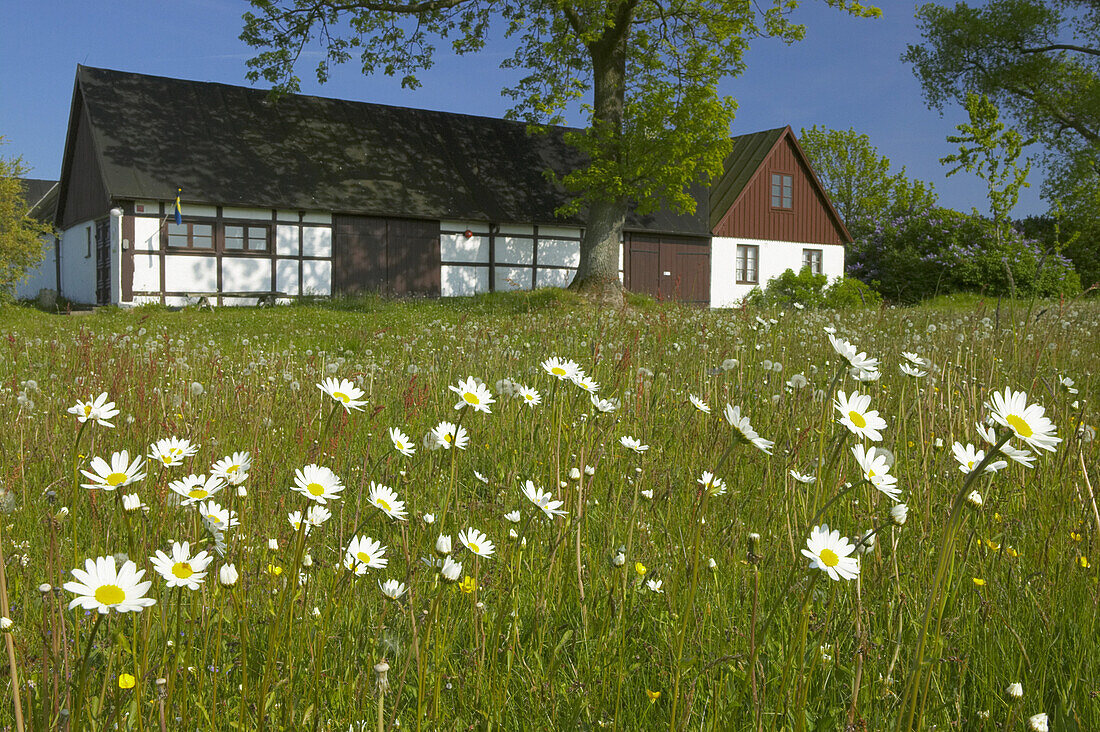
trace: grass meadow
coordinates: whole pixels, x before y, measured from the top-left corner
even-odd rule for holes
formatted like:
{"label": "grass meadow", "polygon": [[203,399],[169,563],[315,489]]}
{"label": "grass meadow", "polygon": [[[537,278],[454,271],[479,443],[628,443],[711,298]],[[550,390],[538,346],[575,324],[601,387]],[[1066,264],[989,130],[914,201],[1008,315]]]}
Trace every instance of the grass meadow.
{"label": "grass meadow", "polygon": [[102,311],[68,318],[10,306],[0,308],[0,539],[6,655],[0,658],[0,726],[14,730],[716,729],[727,730],[1100,730],[1098,446],[1096,441],[1100,302],[1002,303],[972,299],[878,311],[706,311],[640,302],[620,313],[593,311],[564,293],[540,293],[402,304],[375,300],[256,309]]}

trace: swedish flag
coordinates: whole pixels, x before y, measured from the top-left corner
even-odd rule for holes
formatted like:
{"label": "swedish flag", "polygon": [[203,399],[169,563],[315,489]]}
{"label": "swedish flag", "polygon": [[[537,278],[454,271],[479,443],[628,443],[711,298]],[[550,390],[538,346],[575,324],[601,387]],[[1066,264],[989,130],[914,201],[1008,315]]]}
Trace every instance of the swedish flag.
{"label": "swedish flag", "polygon": [[182,192],[182,188],[177,188],[177,195],[175,199],[174,209],[175,217],[175,225],[181,225],[182,221],[182,212],[180,196]]}

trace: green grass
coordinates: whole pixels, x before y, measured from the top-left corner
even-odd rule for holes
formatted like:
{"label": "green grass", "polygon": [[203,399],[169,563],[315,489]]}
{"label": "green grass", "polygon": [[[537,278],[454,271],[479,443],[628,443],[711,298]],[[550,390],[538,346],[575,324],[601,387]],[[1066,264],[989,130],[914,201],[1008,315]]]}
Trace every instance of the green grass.
{"label": "green grass", "polygon": [[[379,699],[373,666],[384,658],[389,666],[383,728],[620,729],[892,729],[904,715],[907,686],[917,679],[914,728],[1019,729],[1032,714],[1047,712],[1053,729],[1098,730],[1097,570],[1098,517],[1081,463],[1097,489],[1097,443],[1076,422],[1095,425],[1100,303],[994,303],[958,299],[918,308],[849,312],[710,312],[634,299],[622,313],[597,312],[569,292],[546,290],[451,300],[400,302],[366,298],[273,308],[103,310],[71,317],[0,305],[0,402],[7,416],[0,437],[0,480],[10,512],[0,522],[20,702],[27,729],[53,729],[75,705],[81,667],[87,663],[86,729],[158,729],[162,704],[167,728],[324,730],[377,729]],[[985,447],[975,429],[991,393],[1021,389],[1052,418],[1063,441],[1028,469],[1016,464],[975,481],[984,506],[967,512],[944,556],[952,500],[967,479],[950,452],[954,440]],[[229,487],[214,498],[240,516],[198,591],[168,589],[148,558],[179,540],[213,551],[211,535],[167,486],[237,450],[253,455],[244,497]],[[135,560],[158,603],[138,614],[108,614],[84,656],[95,617],[67,607],[75,594],[59,589],[83,560],[120,552]],[[835,421],[834,389],[864,392],[887,421],[884,437],[909,513],[904,527],[889,525],[890,499],[863,482],[849,449],[858,441]],[[79,433],[79,463],[123,449],[146,456],[154,441],[175,435],[200,445],[182,467],[148,466],[148,476],[131,487],[149,512],[123,512],[119,494],[74,487],[72,464]],[[801,554],[818,514],[847,537],[878,530],[857,581],[831,581]],[[313,462],[331,468],[345,485],[329,520],[303,537],[286,519],[307,500],[292,489],[295,470]],[[573,383],[555,381],[538,364],[553,355],[575,360],[619,408],[602,415]],[[839,368],[826,325],[881,361],[882,380],[860,384]],[[342,567],[344,549],[356,534],[386,545],[387,567],[356,577]],[[469,375],[482,379],[497,398],[490,414],[459,412],[450,386]],[[115,427],[81,427],[66,408],[105,391],[118,405]],[[366,408],[346,414],[314,385],[328,376],[353,379],[365,392]],[[721,414],[726,404],[739,406],[757,432],[775,444],[771,455],[739,442]],[[428,562],[440,532],[452,536],[464,582],[448,584]],[[429,450],[421,439],[444,419],[469,430],[468,450]],[[371,481],[392,487],[407,507],[408,522],[396,522],[367,502]],[[552,494],[569,514],[550,521],[521,493],[527,479]],[[487,533],[497,552],[478,560],[457,541],[467,526]],[[501,393],[501,378],[538,388],[543,403],[533,409]],[[931,360],[931,374],[917,381],[898,372],[903,350]],[[729,488],[704,501],[696,479],[714,470]],[[401,428],[417,446],[412,458],[394,451],[390,427]],[[385,578],[405,582],[409,594],[395,603],[378,590]],[[6,674],[0,724],[13,723],[12,686]],[[218,585],[218,569],[233,563],[241,578],[231,589]],[[921,663],[914,664],[928,603],[934,604]],[[932,580],[941,556],[949,557],[941,592]],[[628,434],[650,447],[639,455],[619,443]],[[710,404],[710,416],[690,406],[689,393]],[[1005,688],[1018,680],[1025,696],[1013,703]],[[793,480],[791,469],[818,477],[810,486]],[[1058,381],[1063,374],[1077,381],[1072,395]],[[118,687],[122,672],[136,677],[133,688]],[[810,382],[800,389],[787,384],[796,373]]]}

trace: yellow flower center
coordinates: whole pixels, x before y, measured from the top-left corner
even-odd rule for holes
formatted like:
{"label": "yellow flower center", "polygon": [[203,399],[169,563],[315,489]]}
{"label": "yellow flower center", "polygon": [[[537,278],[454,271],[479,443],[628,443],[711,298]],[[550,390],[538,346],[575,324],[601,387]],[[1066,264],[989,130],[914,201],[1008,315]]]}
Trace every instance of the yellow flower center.
{"label": "yellow flower center", "polygon": [[532,394],[524,394],[524,398],[529,401],[532,401],[534,397],[533,396]]}
{"label": "yellow flower center", "polygon": [[350,397],[342,392],[333,392],[333,398],[338,400],[345,404],[350,401]]}
{"label": "yellow flower center", "polygon": [[833,550],[826,548],[819,553],[819,558],[824,565],[828,567],[836,567],[839,563],[839,557]]}
{"label": "yellow flower center", "polygon": [[226,469],[226,473],[229,474],[233,474],[238,472],[241,466],[237,465],[233,465]]}
{"label": "yellow flower center", "polygon": [[848,415],[850,420],[856,427],[861,429],[867,427],[867,422],[863,415],[853,409]]}
{"label": "yellow flower center", "polygon": [[117,487],[125,482],[127,478],[127,474],[123,472],[112,472],[106,477],[107,484],[113,487]]}
{"label": "yellow flower center", "polygon": [[178,447],[174,447],[169,449],[169,454],[174,455],[181,455],[183,451],[179,448]]}
{"label": "yellow flower center", "polygon": [[217,514],[211,514],[213,513],[207,515],[207,517],[212,523],[216,524],[220,524],[221,520]]}
{"label": "yellow flower center", "polygon": [[204,498],[208,496],[208,492],[204,489],[200,488],[193,488],[187,493],[188,497],[198,499]]}
{"label": "yellow flower center", "polygon": [[383,509],[385,511],[390,512],[391,508],[388,502],[381,498],[376,498],[376,505]]}
{"label": "yellow flower center", "polygon": [[559,366],[556,366],[551,369],[551,373],[556,376],[561,377],[566,375],[566,370]]}
{"label": "yellow flower center", "polygon": [[872,470],[868,470],[867,474],[867,478],[870,479],[874,478],[877,474]]}
{"label": "yellow flower center", "polygon": [[173,565],[171,571],[174,576],[181,579],[188,579],[195,573],[189,563],[184,562],[180,562]]}
{"label": "yellow flower center", "polygon": [[480,401],[474,393],[470,392],[465,392],[462,396],[467,403],[471,405],[479,405]]}
{"label": "yellow flower center", "polygon": [[471,541],[467,545],[469,549],[475,553],[480,554],[481,552],[479,545]]}
{"label": "yellow flower center", "polygon": [[307,490],[311,495],[316,496],[320,496],[324,494],[324,487],[320,484],[315,482],[307,485]]}
{"label": "yellow flower center", "polygon": [[967,467],[969,470],[973,470],[974,465],[974,461],[972,460],[967,462]]}
{"label": "yellow flower center", "polygon": [[365,552],[357,552],[356,557],[361,563],[368,564],[372,561],[372,557]]}
{"label": "yellow flower center", "polygon": [[167,465],[171,463],[172,459],[171,455],[167,454],[163,455],[162,455],[161,459],[163,463]]}
{"label": "yellow flower center", "polygon": [[444,435],[444,441],[448,443],[454,442],[453,441],[453,435],[452,435],[448,433]]}
{"label": "yellow flower center", "polygon": [[1019,436],[1024,438],[1031,437],[1034,433],[1029,424],[1019,416],[1014,414],[1011,414],[1006,417],[1006,420],[1013,429]]}
{"label": "yellow flower center", "polygon": [[95,592],[95,597],[96,601],[104,605],[116,605],[123,602],[126,596],[124,591],[116,585],[110,584],[106,584],[97,588]]}
{"label": "yellow flower center", "polygon": [[90,415],[92,411],[92,406],[90,405],[85,405],[84,408],[84,413],[86,417],[90,416]]}

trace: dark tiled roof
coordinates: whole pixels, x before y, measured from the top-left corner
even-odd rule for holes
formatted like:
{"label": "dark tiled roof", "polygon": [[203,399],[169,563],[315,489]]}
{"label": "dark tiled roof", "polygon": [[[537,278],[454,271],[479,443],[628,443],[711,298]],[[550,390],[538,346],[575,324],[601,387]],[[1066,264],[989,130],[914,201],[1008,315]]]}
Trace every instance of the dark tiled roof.
{"label": "dark tiled roof", "polygon": [[[553,211],[569,199],[567,193],[544,178],[544,169],[564,173],[582,162],[578,152],[563,141],[564,128],[551,128],[546,136],[528,136],[522,122],[300,95],[286,95],[272,103],[265,91],[223,84],[180,80],[79,66],[77,81],[91,124],[106,186],[111,198],[173,199],[178,185],[186,201],[437,219],[455,219],[583,225],[583,218],[559,219]],[[628,215],[627,229],[708,236],[706,190],[699,189],[697,213],[683,216],[665,210],[645,217]]]}
{"label": "dark tiled roof", "polygon": [[711,188],[708,230],[713,230],[733,205],[786,128],[778,128],[739,136],[732,138],[732,148],[724,163],[725,171]]}
{"label": "dark tiled roof", "polygon": [[41,221],[52,221],[56,210],[57,200],[57,181],[41,179],[23,178],[21,182],[24,190],[25,200],[29,208],[29,215]]}

